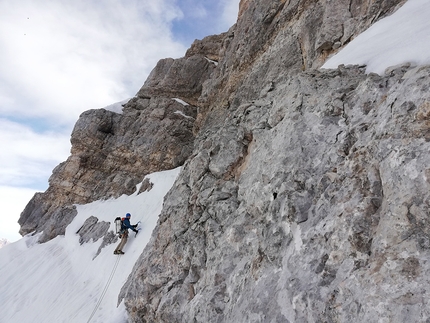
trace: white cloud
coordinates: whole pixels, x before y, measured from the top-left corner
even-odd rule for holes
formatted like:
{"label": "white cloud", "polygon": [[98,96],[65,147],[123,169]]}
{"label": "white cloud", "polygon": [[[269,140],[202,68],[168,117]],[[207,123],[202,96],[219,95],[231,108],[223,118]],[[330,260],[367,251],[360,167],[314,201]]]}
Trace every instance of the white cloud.
{"label": "white cloud", "polygon": [[50,132],[41,134],[33,131],[29,128],[23,125],[5,120],[0,118],[0,151],[3,151],[0,155],[0,185],[17,186],[41,186],[43,182],[47,187],[47,179],[50,175],[53,168],[68,157],[70,149],[70,145],[64,145],[69,142],[70,134],[52,133]]}
{"label": "white cloud", "polygon": [[49,132],[43,133],[37,133],[26,126],[3,119],[0,119],[0,151],[2,151],[0,157],[0,238],[6,238],[10,241],[14,241],[20,238],[19,232],[19,226],[17,222],[21,213],[36,191],[44,191],[48,186],[48,179],[54,167],[67,158],[69,154],[70,146],[69,142],[70,138],[70,134]]}
{"label": "white cloud", "polygon": [[[138,0],[123,2],[110,0],[102,3],[81,0],[73,1],[40,1],[36,3],[29,0],[0,2],[0,43],[1,47],[0,60],[8,63],[0,65],[0,113],[11,115],[19,113],[26,116],[53,118],[60,122],[70,125],[74,123],[81,112],[88,109],[101,107],[131,96],[136,93],[153,67],[160,58],[171,56],[178,57],[183,55],[186,49],[183,45],[173,40],[169,28],[169,22],[180,14],[174,6],[165,1],[158,1],[143,5]],[[33,105],[30,109],[28,101]]]}
{"label": "white cloud", "polygon": [[193,5],[187,8],[188,9],[187,14],[188,17],[194,19],[200,19],[205,18],[208,16],[208,12],[202,3],[194,3]]}

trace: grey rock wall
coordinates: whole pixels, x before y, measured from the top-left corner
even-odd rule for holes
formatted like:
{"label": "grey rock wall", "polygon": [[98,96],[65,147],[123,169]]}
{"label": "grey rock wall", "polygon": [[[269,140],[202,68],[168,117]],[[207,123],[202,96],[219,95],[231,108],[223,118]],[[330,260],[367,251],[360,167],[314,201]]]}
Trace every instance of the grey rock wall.
{"label": "grey rock wall", "polygon": [[[202,90],[202,84],[216,66],[205,58],[204,45],[202,54],[197,50],[185,57],[177,60],[165,59],[160,61],[136,96],[124,105],[122,114],[103,109],[91,110],[82,113],[73,130],[71,137],[72,148],[70,157],[54,169],[49,181],[49,189],[45,192],[36,194],[22,213],[19,220],[21,234],[27,234],[31,232],[44,232],[39,242],[45,242],[64,232],[65,228],[77,214],[66,210],[72,210],[74,204],[82,204],[97,200],[133,193],[146,174],[162,170],[171,169],[182,165],[192,152],[195,135],[193,129],[198,109],[195,103]],[[205,43],[212,49],[219,45],[211,37]],[[63,216],[56,216],[59,211]],[[183,101],[189,104],[184,106]]]}
{"label": "grey rock wall", "polygon": [[211,77],[204,83],[202,95],[200,99],[202,106],[206,108],[202,113],[216,109],[224,109],[230,106],[237,107],[241,100],[255,100],[259,95],[261,90],[280,75],[285,74],[294,74],[305,70],[322,66],[329,55],[334,53],[350,42],[355,37],[379,19],[391,13],[399,6],[405,2],[404,0],[374,1],[365,0],[345,1],[278,0],[274,1],[252,0],[241,0],[240,5],[240,10],[237,23],[227,32],[220,53],[220,64]]}
{"label": "grey rock wall", "polygon": [[389,71],[387,76],[365,75],[361,67],[341,67],[337,70],[323,71],[310,71],[278,80],[271,90],[256,100],[242,103],[236,111],[225,111],[225,118],[217,118],[219,125],[198,135],[195,152],[185,164],[183,172],[166,199],[164,208],[150,244],[142,255],[123,293],[132,322],[422,322],[430,318],[428,295],[429,253],[428,211],[429,203],[429,91],[430,67],[409,67],[405,65]]}
{"label": "grey rock wall", "polygon": [[[76,212],[71,205],[131,193],[147,173],[184,165],[179,178],[165,198],[164,208],[151,238],[119,296],[119,301],[124,300],[132,322],[430,322],[428,284],[430,236],[429,209],[430,67],[406,65],[389,68],[385,75],[365,74],[363,66],[341,66],[335,70],[318,70],[324,60],[377,20],[394,11],[404,0],[367,1],[241,0],[238,22],[227,32],[194,42],[183,59],[161,59],[136,97],[126,104],[122,115],[101,109],[84,112],[73,131],[71,157],[53,171],[48,191],[35,195],[20,217],[21,232],[44,231],[42,242],[61,234]],[[103,236],[103,225],[90,218],[82,230],[82,242]],[[110,232],[104,234],[102,248],[115,240]],[[174,98],[184,100],[191,105],[183,105]]]}
{"label": "grey rock wall", "polygon": [[186,162],[182,174],[168,196],[158,225],[119,298],[124,299],[132,322],[424,322],[430,319],[426,276],[429,270],[427,225],[429,196],[427,172],[428,156],[428,67],[399,66],[388,70],[385,76],[364,75],[364,67],[341,67],[332,71],[315,71],[328,55],[348,42],[358,33],[399,5],[401,1],[311,2],[301,1],[271,2],[242,1],[238,23],[226,34],[220,53],[219,65],[204,84],[196,126],[198,133],[193,154]]}

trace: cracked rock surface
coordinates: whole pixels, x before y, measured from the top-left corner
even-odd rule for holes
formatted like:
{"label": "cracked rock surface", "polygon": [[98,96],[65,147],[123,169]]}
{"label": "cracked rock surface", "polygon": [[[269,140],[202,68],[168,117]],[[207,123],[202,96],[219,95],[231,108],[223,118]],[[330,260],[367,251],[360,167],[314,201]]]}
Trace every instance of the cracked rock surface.
{"label": "cracked rock surface", "polygon": [[430,316],[428,299],[429,249],[429,175],[430,155],[429,111],[430,94],[428,90],[430,68],[401,66],[384,76],[364,75],[364,68],[352,66],[333,70],[311,71],[277,81],[271,91],[254,101],[244,102],[235,110],[226,111],[223,119],[217,115],[218,127],[205,128],[197,138],[193,155],[188,159],[178,180],[166,199],[164,208],[148,249],[143,254],[123,294],[133,322],[352,322],[385,320],[389,322],[421,321]]}
{"label": "cracked rock surface", "polygon": [[[21,232],[43,231],[42,242],[61,234],[76,214],[73,204],[130,193],[147,173],[183,165],[181,174],[167,195],[156,227],[119,296],[126,306],[130,322],[212,322],[430,322],[430,263],[430,154],[430,67],[405,64],[388,68],[384,75],[365,74],[365,66],[341,66],[333,70],[318,69],[327,58],[376,21],[397,9],[403,0],[312,1],[308,0],[241,0],[238,21],[229,31],[194,42],[183,59],[161,59],[136,97],[126,104],[122,115],[101,109],[84,112],[72,133],[72,155],[55,169],[47,192],[36,194],[20,218]],[[110,232],[103,234],[104,224],[90,218],[82,229],[82,241],[103,237],[103,247],[115,239]]]}

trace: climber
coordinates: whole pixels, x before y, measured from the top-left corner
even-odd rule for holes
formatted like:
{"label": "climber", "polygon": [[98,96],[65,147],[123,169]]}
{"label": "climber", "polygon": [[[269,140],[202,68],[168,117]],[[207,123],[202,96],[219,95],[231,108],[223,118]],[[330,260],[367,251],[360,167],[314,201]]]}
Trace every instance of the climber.
{"label": "climber", "polygon": [[130,229],[135,232],[137,233],[139,231],[136,229],[137,225],[138,224],[132,225],[130,223],[131,214],[129,213],[128,212],[124,218],[122,218],[121,225],[121,232],[120,234],[121,240],[114,252],[114,254],[125,254],[122,250],[126,243],[128,238],[128,229]]}

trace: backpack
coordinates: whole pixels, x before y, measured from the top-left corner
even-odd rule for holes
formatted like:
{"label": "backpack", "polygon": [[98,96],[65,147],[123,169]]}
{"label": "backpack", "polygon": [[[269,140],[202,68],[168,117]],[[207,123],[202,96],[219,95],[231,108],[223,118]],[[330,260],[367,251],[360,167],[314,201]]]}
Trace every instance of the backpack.
{"label": "backpack", "polygon": [[115,226],[115,230],[116,234],[121,234],[122,226],[122,219],[119,217],[118,217],[114,220]]}

